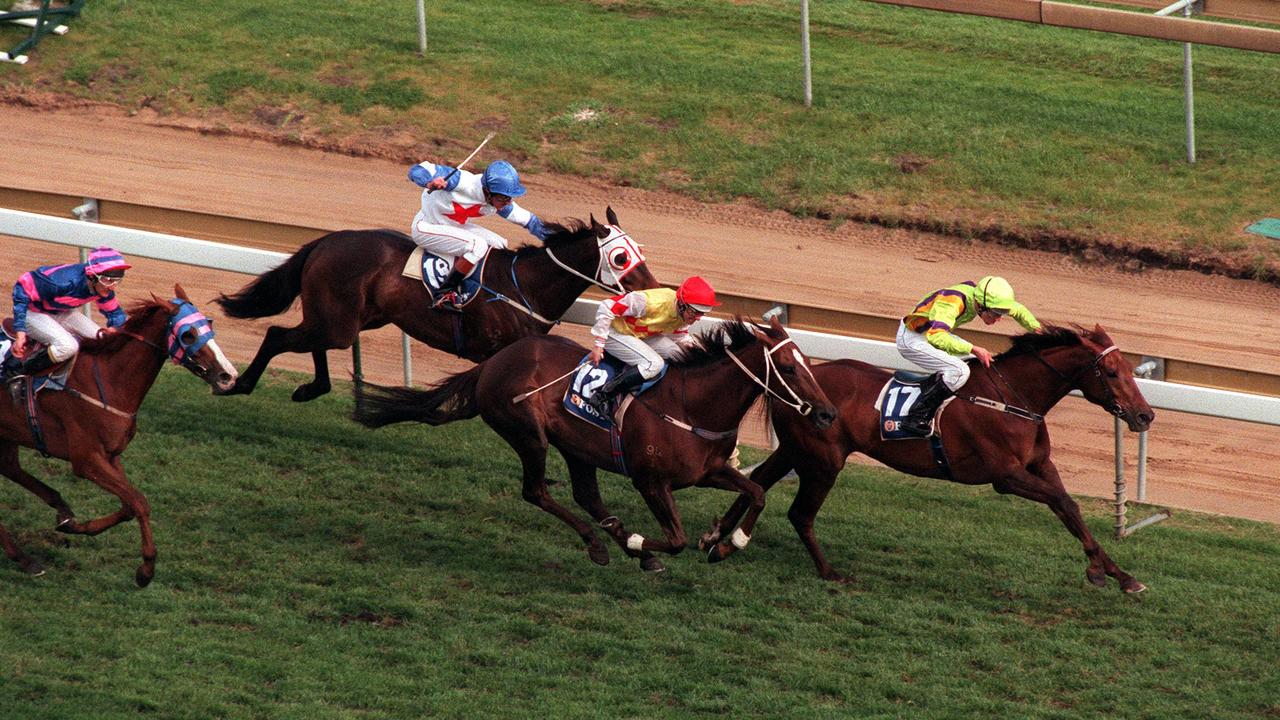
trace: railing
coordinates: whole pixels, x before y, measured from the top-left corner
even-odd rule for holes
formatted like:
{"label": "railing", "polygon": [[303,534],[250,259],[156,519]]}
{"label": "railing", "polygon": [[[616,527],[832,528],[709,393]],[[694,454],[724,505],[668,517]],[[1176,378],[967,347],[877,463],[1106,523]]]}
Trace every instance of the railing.
{"label": "railing", "polygon": [[[0,234],[84,248],[108,245],[128,255],[246,274],[258,275],[280,264],[289,256],[279,252],[223,244],[162,233],[118,227],[0,208]],[[1152,407],[1215,417],[1280,426],[1280,398],[1138,378],[1136,382]],[[819,359],[855,358],[879,367],[894,369],[916,369],[901,357],[892,343],[789,328],[789,334],[806,355]],[[1124,490],[1120,424],[1116,422],[1117,534],[1123,536],[1152,521],[1148,519],[1126,529],[1123,518]],[[564,321],[583,325],[592,323],[597,302],[579,299],[565,315]],[[406,384],[412,384],[409,369],[409,344],[406,336],[403,346]],[[1145,432],[1140,437],[1140,450],[1145,448]],[[359,368],[358,345],[353,350]],[[1145,453],[1141,453],[1140,466],[1145,466]]]}

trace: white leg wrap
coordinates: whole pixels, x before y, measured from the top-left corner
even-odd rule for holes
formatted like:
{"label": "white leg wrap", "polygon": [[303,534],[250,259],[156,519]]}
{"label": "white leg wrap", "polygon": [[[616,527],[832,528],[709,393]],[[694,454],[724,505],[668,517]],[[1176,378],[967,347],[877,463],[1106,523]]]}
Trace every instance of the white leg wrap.
{"label": "white leg wrap", "polygon": [[627,538],[627,548],[634,551],[640,551],[643,549],[644,537],[639,534],[633,533]]}
{"label": "white leg wrap", "polygon": [[740,528],[736,528],[731,537],[731,542],[733,546],[740,550],[744,549],[750,543],[750,537]]}

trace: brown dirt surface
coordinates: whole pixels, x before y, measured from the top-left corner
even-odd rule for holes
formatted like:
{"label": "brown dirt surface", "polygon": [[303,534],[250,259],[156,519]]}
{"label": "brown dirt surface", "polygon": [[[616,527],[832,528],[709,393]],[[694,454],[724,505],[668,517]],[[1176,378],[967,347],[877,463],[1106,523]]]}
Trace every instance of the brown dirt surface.
{"label": "brown dirt surface", "polygon": [[[956,238],[913,229],[849,223],[836,227],[738,203],[707,205],[676,196],[545,174],[526,177],[530,192],[522,204],[546,218],[599,216],[611,204],[626,229],[644,245],[656,275],[670,282],[698,272],[730,294],[894,318],[935,287],[998,272],[1011,280],[1021,299],[1048,323],[1102,324],[1126,352],[1274,373],[1280,351],[1265,341],[1280,335],[1280,289],[1267,284],[1181,270],[1128,267],[1103,255],[1091,263],[1073,255]],[[69,101],[57,108],[1,105],[11,142],[0,160],[0,187],[59,193],[333,230],[358,227],[408,228],[420,191],[406,180],[405,147],[379,148],[375,142],[334,149],[274,142],[269,134],[214,127],[204,120],[163,120],[141,113],[133,118],[112,107]],[[1280,487],[1272,473],[1279,455],[1279,428],[1161,411],[1150,435],[1148,499],[1153,504],[1280,522]],[[1112,417],[1084,401],[1068,398],[1049,417],[1056,461],[1072,493],[1109,496],[1113,480]],[[126,298],[150,291],[168,295],[175,280],[183,283],[207,314],[216,318],[219,337],[229,356],[242,365],[250,360],[268,323],[223,319],[209,299],[244,285],[247,277],[140,259],[121,294]],[[363,335],[365,373],[376,382],[398,382],[401,377],[398,333],[385,329]],[[7,238],[0,241],[0,263],[9,278],[36,265],[73,258],[70,248]],[[414,375],[418,384],[467,367],[467,363],[414,343]],[[424,142],[417,158],[456,163],[459,157],[442,157],[436,143]],[[309,357],[283,357],[272,367],[309,371]],[[518,228],[499,221],[484,224],[518,242],[527,239]],[[1128,436],[1125,466],[1131,481],[1136,463],[1134,437]],[[345,378],[349,362],[333,356],[334,379]],[[748,441],[764,442],[759,427],[746,430]],[[585,330],[569,327],[562,332],[581,338]],[[236,398],[210,399],[233,407]]]}

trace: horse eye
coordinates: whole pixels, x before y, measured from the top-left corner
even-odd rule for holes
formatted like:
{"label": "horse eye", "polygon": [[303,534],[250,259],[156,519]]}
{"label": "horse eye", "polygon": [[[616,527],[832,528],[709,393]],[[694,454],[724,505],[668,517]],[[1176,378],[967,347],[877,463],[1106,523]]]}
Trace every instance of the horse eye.
{"label": "horse eye", "polygon": [[180,337],[183,344],[186,345],[190,345],[194,343],[196,339],[196,333],[192,330],[188,330],[183,332]]}
{"label": "horse eye", "polygon": [[611,259],[611,264],[618,268],[625,267],[629,258],[627,251],[621,251],[616,253],[615,253]]}

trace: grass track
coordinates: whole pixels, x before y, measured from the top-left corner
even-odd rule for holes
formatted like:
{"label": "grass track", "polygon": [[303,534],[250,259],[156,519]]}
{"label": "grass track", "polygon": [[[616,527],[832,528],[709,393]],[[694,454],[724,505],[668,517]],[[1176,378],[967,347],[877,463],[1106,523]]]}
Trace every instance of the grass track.
{"label": "grass track", "polygon": [[[615,551],[609,568],[592,566],[569,530],[520,499],[516,456],[480,422],[367,431],[350,422],[346,390],[301,407],[287,400],[292,383],[269,380],[250,398],[214,398],[187,373],[167,369],[142,411],[139,436],[125,455],[127,471],[152,501],[160,557],[156,583],[141,592],[131,585],[139,549],[134,523],[95,538],[66,538],[52,531],[53,513],[15,485],[0,486],[0,518],[50,573],[30,580],[10,564],[0,567],[0,716],[7,718],[110,718],[134,715],[171,718],[644,717],[1137,717],[1256,718],[1280,713],[1280,532],[1273,526],[1186,513],[1122,542],[1104,541],[1118,562],[1152,588],[1136,598],[1086,586],[1079,547],[1045,508],[994,493],[861,468],[846,472],[819,520],[819,532],[838,567],[857,576],[849,587],[820,582],[784,516],[794,485],[777,487],[749,550],[713,567],[692,551],[669,560],[667,574],[649,577]],[[84,518],[115,507],[97,488],[70,478],[65,464],[24,454],[29,469],[52,482]],[[692,489],[676,496],[688,528],[700,532],[728,503],[726,493]],[[642,533],[655,526],[624,480],[606,475],[605,500]],[[1106,505],[1084,502],[1093,532],[1107,536]]]}

